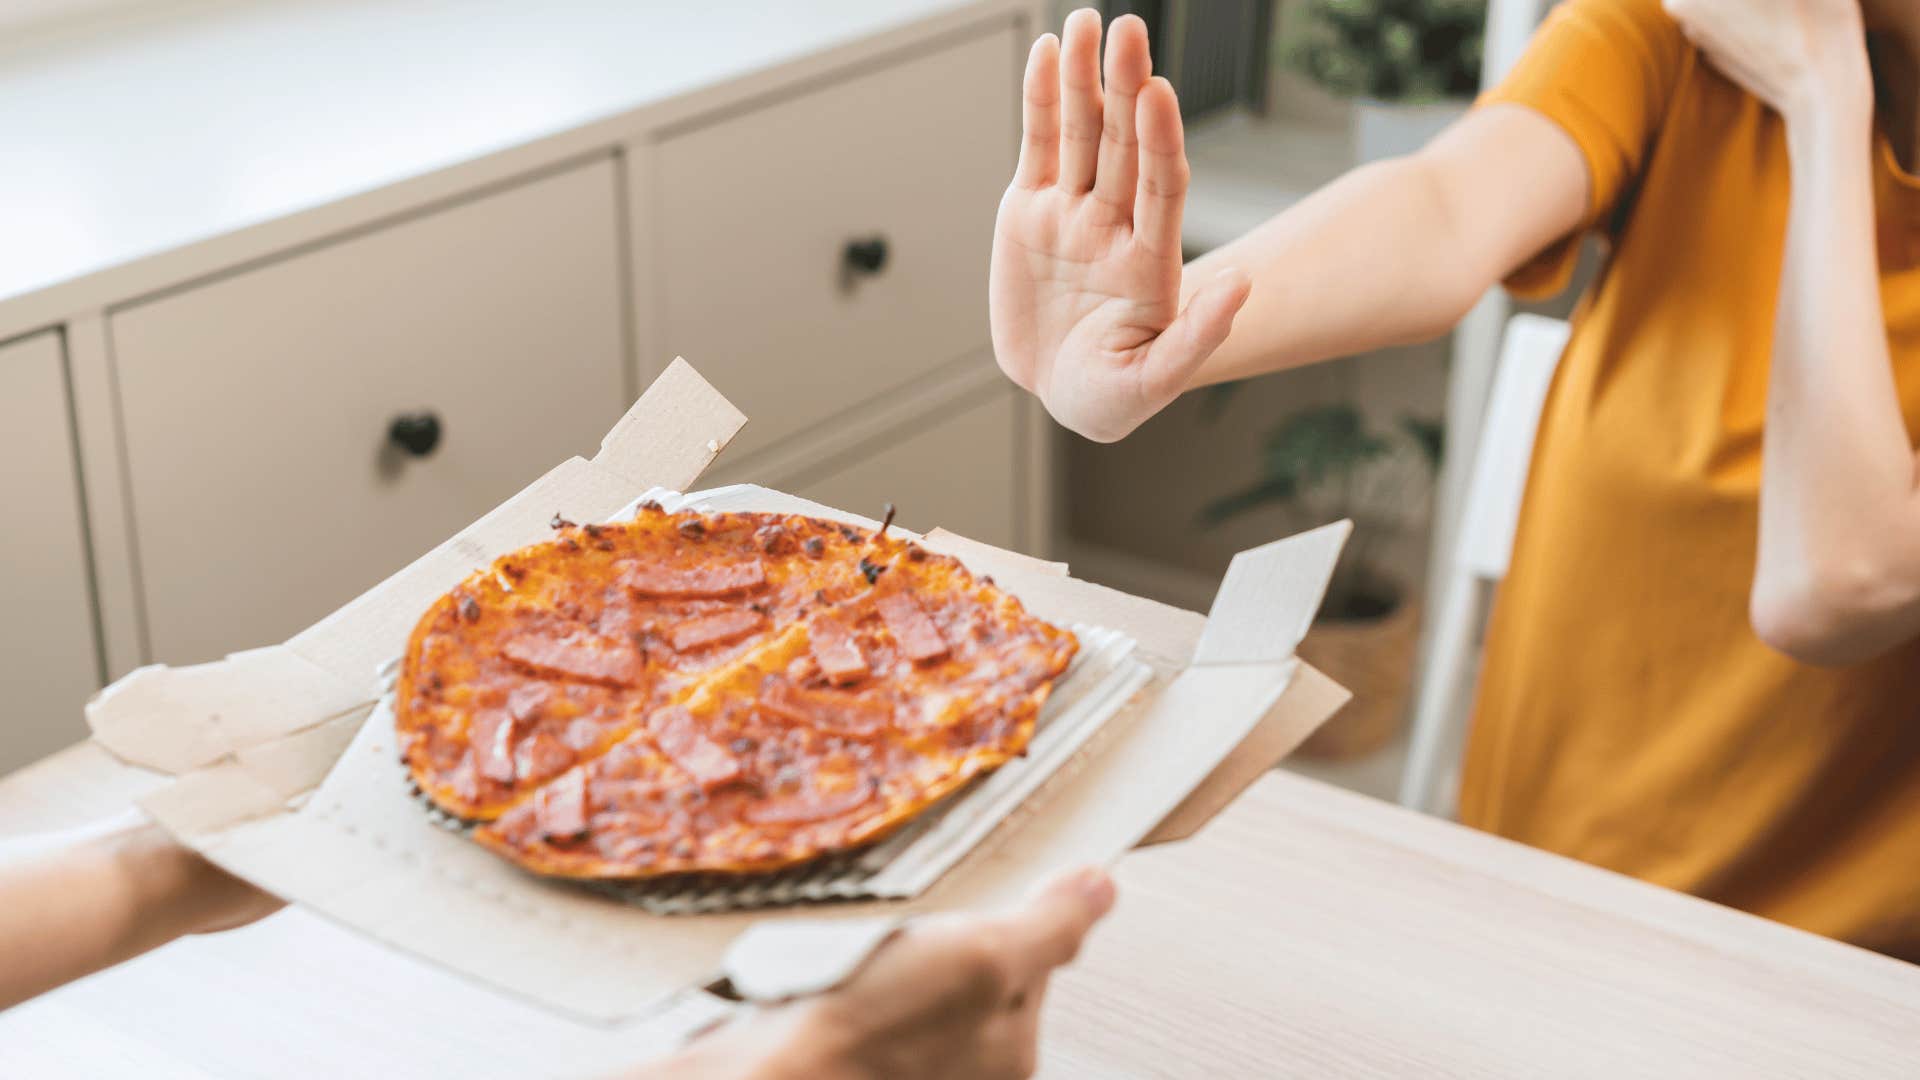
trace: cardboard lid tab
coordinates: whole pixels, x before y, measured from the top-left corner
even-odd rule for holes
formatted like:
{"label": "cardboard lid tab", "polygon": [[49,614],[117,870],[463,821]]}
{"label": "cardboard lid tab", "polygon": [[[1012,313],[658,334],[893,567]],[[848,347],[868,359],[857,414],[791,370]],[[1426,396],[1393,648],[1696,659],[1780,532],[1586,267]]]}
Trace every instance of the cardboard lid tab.
{"label": "cardboard lid tab", "polygon": [[1235,554],[1219,588],[1192,660],[1195,666],[1281,663],[1292,657],[1321,605],[1337,559],[1352,529],[1351,520],[1344,520]]}
{"label": "cardboard lid tab", "polygon": [[604,438],[593,464],[612,470],[644,490],[655,486],[685,491],[747,422],[747,418],[684,360],[677,356]]}
{"label": "cardboard lid tab", "polygon": [[126,675],[91,701],[84,712],[94,738],[123,760],[175,775],[209,764],[232,752],[296,733],[366,705],[368,685],[352,683],[280,645],[234,653],[221,661],[181,668],[149,665]]}

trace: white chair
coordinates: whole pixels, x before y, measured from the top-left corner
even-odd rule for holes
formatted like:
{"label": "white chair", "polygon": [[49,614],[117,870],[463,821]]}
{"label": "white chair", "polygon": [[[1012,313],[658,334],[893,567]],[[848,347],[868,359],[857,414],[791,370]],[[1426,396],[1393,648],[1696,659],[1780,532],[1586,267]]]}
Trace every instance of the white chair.
{"label": "white chair", "polygon": [[1571,328],[1563,321],[1523,313],[1508,321],[1472,471],[1460,534],[1429,632],[1431,645],[1416,695],[1415,713],[1399,802],[1411,809],[1451,815],[1466,724],[1478,663],[1477,647],[1493,585],[1505,575],[1542,404]]}

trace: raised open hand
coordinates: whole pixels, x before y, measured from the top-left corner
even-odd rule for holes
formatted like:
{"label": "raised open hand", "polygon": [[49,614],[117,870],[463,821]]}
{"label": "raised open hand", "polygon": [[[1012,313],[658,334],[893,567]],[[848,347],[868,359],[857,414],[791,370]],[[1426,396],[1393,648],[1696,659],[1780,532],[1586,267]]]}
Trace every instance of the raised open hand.
{"label": "raised open hand", "polygon": [[1061,41],[1045,34],[1033,45],[1025,75],[1023,144],[1016,174],[999,207],[990,274],[991,328],[998,363],[1015,382],[1038,396],[1058,422],[1095,441],[1117,441],[1180,394],[1197,368],[1225,339],[1251,288],[1245,274],[1225,270],[1201,287],[1181,310],[1181,223],[1188,180],[1180,114],[1171,84],[1151,74],[1146,26],[1137,16],[1122,16],[1109,29],[1102,85],[1099,15],[1089,8],[1068,16]]}

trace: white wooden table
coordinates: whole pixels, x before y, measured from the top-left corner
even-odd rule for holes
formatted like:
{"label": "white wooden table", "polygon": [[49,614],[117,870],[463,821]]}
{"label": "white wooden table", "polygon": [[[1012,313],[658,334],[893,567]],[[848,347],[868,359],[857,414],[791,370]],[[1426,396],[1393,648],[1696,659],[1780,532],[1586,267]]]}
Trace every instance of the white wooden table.
{"label": "white wooden table", "polygon": [[[1267,776],[1192,840],[1137,852],[1120,864],[1121,905],[1049,996],[1042,1075],[1059,1077],[1480,1076],[1910,1077],[1920,1075],[1920,969],[1278,772]],[[295,910],[232,934],[183,942],[0,1015],[0,1076],[159,1077],[537,1075],[643,1058],[648,1048],[615,1030],[588,1028],[381,949]],[[83,745],[0,782],[0,835],[81,821],[113,809],[143,785]]]}

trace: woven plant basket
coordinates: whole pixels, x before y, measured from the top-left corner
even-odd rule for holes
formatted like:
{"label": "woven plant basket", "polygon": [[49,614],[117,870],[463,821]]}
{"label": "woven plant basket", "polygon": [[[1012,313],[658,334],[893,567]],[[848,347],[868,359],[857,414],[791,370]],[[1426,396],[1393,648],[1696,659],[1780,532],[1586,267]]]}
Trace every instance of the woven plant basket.
{"label": "woven plant basket", "polygon": [[1411,685],[1419,625],[1419,605],[1406,589],[1407,598],[1385,615],[1367,619],[1322,618],[1316,621],[1297,650],[1301,657],[1353,692],[1353,700],[1312,735],[1295,753],[1316,760],[1344,760],[1368,755],[1391,742],[1403,726]]}

